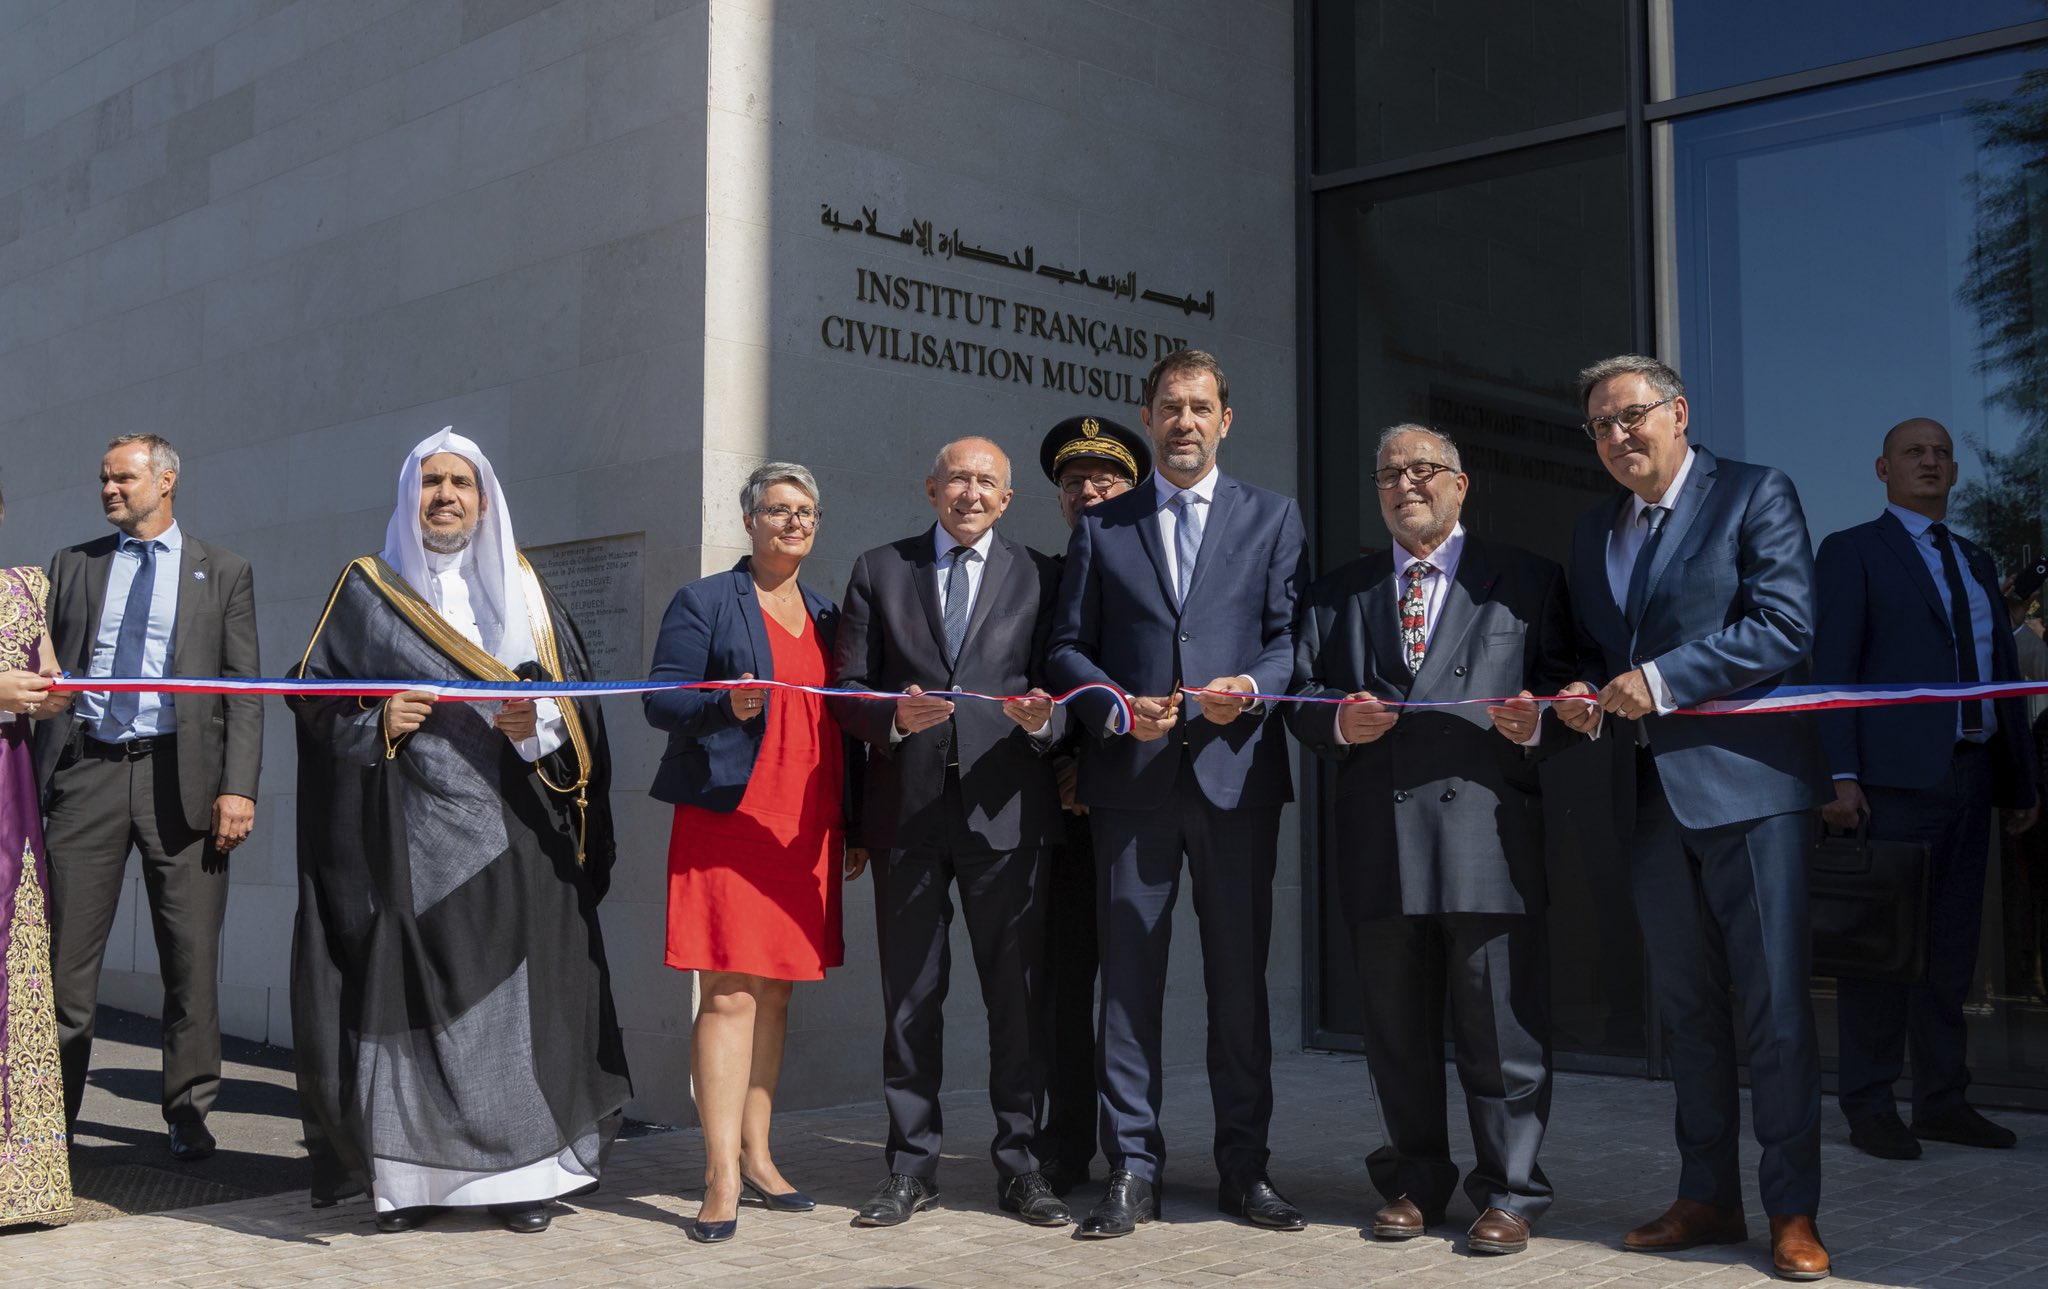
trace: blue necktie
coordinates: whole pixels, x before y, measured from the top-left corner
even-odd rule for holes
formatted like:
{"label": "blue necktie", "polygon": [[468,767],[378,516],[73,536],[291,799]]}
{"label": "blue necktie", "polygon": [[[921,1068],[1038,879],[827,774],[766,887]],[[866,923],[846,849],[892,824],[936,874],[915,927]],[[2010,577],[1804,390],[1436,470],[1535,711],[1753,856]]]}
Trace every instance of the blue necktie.
{"label": "blue necktie", "polygon": [[1644,518],[1649,529],[1632,568],[1625,609],[1627,620],[1631,627],[1638,627],[1645,608],[1649,586],[1649,575],[1664,524],[1670,513],[1669,507],[1651,506],[1644,511]]}
{"label": "blue necktie", "polygon": [[942,612],[942,624],[946,641],[948,664],[956,663],[964,640],[970,611],[967,563],[977,555],[970,546],[956,545],[948,552],[952,561],[946,579],[946,602]]}
{"label": "blue necktie", "polygon": [[[120,678],[141,676],[156,574],[155,545],[154,540],[136,542],[131,539],[130,546],[139,552],[139,564],[130,587],[118,632],[111,673]],[[131,727],[139,713],[140,692],[124,691],[109,695],[108,711],[110,720],[124,731]]]}
{"label": "blue necktie", "polygon": [[[1949,596],[1951,628],[1957,652],[1957,676],[1961,683],[1974,683],[1981,680],[1974,640],[1975,635],[1965,582],[1945,524],[1938,522],[1930,526],[1929,532],[1940,555]],[[1984,705],[1981,701],[1966,701],[1959,704],[1961,730],[1965,738],[1981,737],[1985,728]]]}
{"label": "blue necktie", "polygon": [[1197,506],[1200,497],[1190,490],[1183,490],[1175,497],[1179,510],[1176,532],[1176,558],[1178,578],[1178,600],[1183,607],[1190,589],[1201,540],[1201,523]]}

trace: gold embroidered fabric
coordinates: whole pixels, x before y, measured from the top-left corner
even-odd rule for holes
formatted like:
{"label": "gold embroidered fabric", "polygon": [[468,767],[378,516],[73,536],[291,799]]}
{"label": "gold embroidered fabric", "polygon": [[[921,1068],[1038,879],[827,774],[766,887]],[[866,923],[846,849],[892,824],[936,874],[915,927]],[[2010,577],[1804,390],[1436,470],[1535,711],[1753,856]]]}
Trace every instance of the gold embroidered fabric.
{"label": "gold embroidered fabric", "polygon": [[[32,566],[12,568],[0,576],[0,669],[31,670],[30,657],[44,631],[44,609],[48,586],[44,569]],[[8,585],[13,580],[20,585]]]}
{"label": "gold embroidered fabric", "polygon": [[[12,801],[0,813],[0,826],[11,820],[4,845],[21,848],[8,904],[12,911],[5,924],[4,981],[0,981],[0,1150],[0,1225],[53,1220],[69,1214],[73,1203],[50,965],[51,938],[37,848],[39,836],[32,804]],[[0,667],[29,669],[44,626],[47,581],[42,569],[28,566],[0,572]],[[18,730],[0,740],[0,792],[32,789],[33,778],[21,763],[30,753]]]}
{"label": "gold embroidered fabric", "polygon": [[0,1054],[0,1074],[4,1074],[5,1123],[0,1145],[0,1225],[47,1220],[68,1214],[73,1208],[53,997],[49,972],[50,935],[42,887],[37,878],[37,859],[31,847],[23,846],[5,961],[7,984],[4,1024],[5,1052]]}

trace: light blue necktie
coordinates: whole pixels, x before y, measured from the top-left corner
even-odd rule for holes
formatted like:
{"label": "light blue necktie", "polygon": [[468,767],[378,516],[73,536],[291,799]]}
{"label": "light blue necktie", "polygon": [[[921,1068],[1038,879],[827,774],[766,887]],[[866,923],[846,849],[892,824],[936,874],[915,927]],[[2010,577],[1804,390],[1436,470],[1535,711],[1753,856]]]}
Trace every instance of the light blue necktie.
{"label": "light blue necktie", "polygon": [[1178,602],[1184,606],[1191,586],[1201,539],[1201,523],[1197,506],[1200,498],[1191,490],[1183,490],[1175,497],[1179,510],[1176,529],[1176,558],[1178,578]]}
{"label": "light blue necktie", "polygon": [[970,604],[967,565],[977,554],[972,548],[956,544],[949,553],[952,562],[946,580],[946,602],[942,612],[942,624],[946,642],[948,664],[956,662],[963,644],[969,617]]}
{"label": "light blue necktie", "polygon": [[[111,673],[118,677],[138,677],[142,672],[156,573],[155,542],[131,540],[131,547],[139,552],[139,564],[130,587],[118,632]],[[110,720],[124,731],[131,728],[139,713],[140,692],[122,691],[109,695],[108,709]]]}

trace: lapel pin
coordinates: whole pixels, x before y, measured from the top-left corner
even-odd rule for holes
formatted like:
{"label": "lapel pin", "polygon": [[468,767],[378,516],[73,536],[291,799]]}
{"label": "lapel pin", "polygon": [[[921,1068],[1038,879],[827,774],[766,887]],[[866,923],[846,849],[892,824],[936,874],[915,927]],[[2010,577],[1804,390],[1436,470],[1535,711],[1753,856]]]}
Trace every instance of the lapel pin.
{"label": "lapel pin", "polygon": [[202,570],[194,570],[193,575],[194,580],[206,580],[206,571]]}

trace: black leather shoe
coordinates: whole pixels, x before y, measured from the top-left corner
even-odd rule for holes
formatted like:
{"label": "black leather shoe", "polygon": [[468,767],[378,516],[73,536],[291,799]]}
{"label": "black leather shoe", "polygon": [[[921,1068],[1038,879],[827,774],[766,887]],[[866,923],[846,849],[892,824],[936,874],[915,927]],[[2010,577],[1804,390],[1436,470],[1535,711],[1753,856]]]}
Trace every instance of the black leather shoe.
{"label": "black leather shoe", "polygon": [[1218,1192],[1218,1210],[1225,1215],[1244,1218],[1253,1225],[1269,1229],[1294,1231],[1305,1229],[1306,1217],[1279,1193],[1262,1172],[1221,1180]]}
{"label": "black leather shoe", "polygon": [[893,1173],[857,1212],[853,1220],[853,1225],[867,1227],[884,1227],[902,1224],[916,1213],[933,1206],[939,1194],[934,1183],[913,1176]]}
{"label": "black leather shoe", "polygon": [[1853,1146],[1864,1153],[1880,1158],[1896,1160],[1919,1159],[1923,1153],[1920,1143],[1895,1112],[1887,1112],[1876,1117],[1851,1126],[1850,1140]]}
{"label": "black leather shoe", "polygon": [[439,1206],[418,1206],[379,1212],[376,1216],[375,1223],[376,1230],[382,1233],[400,1233],[417,1229],[447,1210]]}
{"label": "black leather shoe", "polygon": [[525,1203],[490,1205],[489,1211],[507,1230],[516,1233],[539,1233],[549,1228],[551,1218],[545,1201]]}
{"label": "black leather shoe", "polygon": [[1919,1138],[1978,1148],[2009,1149],[2016,1145],[2017,1137],[2014,1132],[1991,1121],[1971,1106],[1960,1105],[1948,1110],[1917,1116],[1911,1132]]}
{"label": "black leather shoe", "polygon": [[1028,1224],[1050,1227],[1063,1226],[1072,1222],[1072,1214],[1065,1202],[1055,1195],[1043,1173],[1034,1171],[1014,1177],[998,1187],[998,1203],[1001,1210],[1018,1215]]}
{"label": "black leather shoe", "polygon": [[209,1158],[215,1153],[217,1144],[215,1138],[202,1122],[195,1120],[179,1120],[169,1124],[170,1153],[175,1160],[182,1163],[193,1163]]}
{"label": "black leather shoe", "polygon": [[1084,1238],[1113,1238],[1131,1234],[1138,1225],[1153,1221],[1158,1215],[1158,1205],[1153,1186],[1125,1169],[1115,1169],[1110,1172],[1107,1192],[1077,1228],[1077,1235]]}
{"label": "black leather shoe", "polygon": [[1077,1186],[1087,1183],[1091,1179],[1088,1161],[1084,1160],[1077,1164],[1068,1164],[1056,1160],[1046,1164],[1040,1172],[1055,1195],[1064,1197]]}
{"label": "black leather shoe", "polygon": [[769,1193],[764,1187],[748,1178],[742,1172],[741,1181],[743,1192],[750,1194],[768,1208],[775,1211],[796,1212],[808,1212],[816,1210],[816,1200],[797,1189],[781,1193]]}

